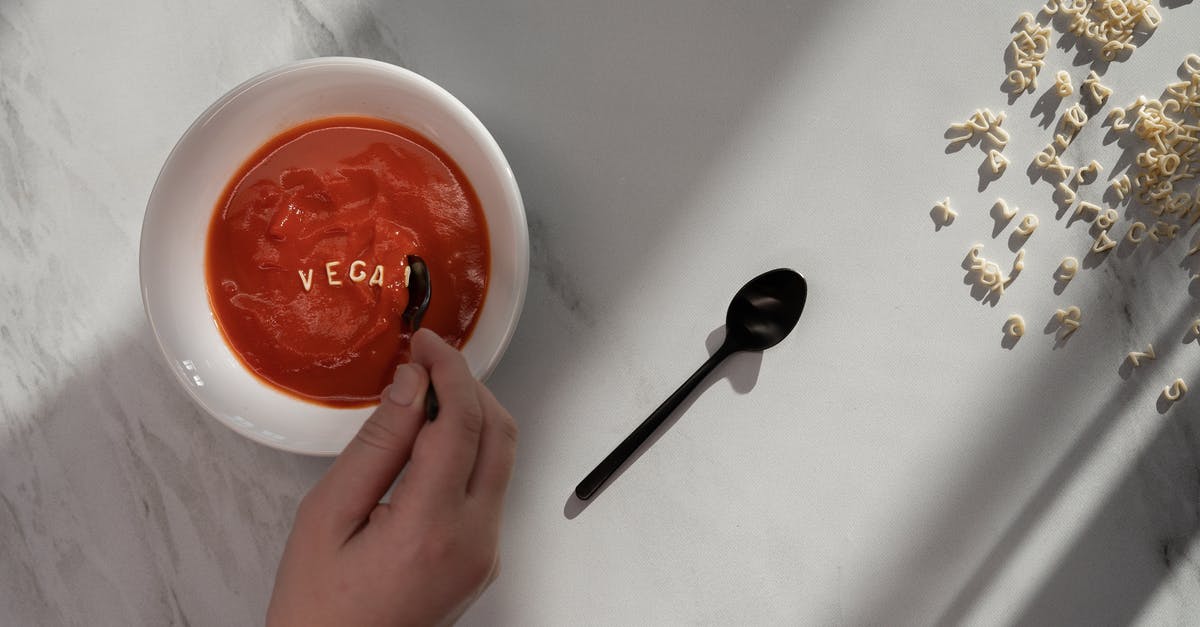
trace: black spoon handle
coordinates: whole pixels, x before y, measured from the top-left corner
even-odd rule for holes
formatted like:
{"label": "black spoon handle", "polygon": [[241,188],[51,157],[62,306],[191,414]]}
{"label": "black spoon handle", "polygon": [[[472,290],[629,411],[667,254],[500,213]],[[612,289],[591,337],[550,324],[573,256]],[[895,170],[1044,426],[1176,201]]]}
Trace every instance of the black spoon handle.
{"label": "black spoon handle", "polygon": [[655,410],[580,482],[575,490],[575,495],[582,500],[589,500],[599,489],[616,471],[663,423],[672,413],[716,367],[722,361],[735,351],[724,343],[699,369]]}
{"label": "black spoon handle", "polygon": [[440,410],[440,404],[433,385],[431,381],[427,389],[425,404],[425,409],[426,419],[431,422],[437,418]]}
{"label": "black spoon handle", "polygon": [[[440,404],[431,378],[428,384],[426,392],[425,405],[424,409],[425,411],[426,420],[430,422],[434,421],[437,417],[440,410]],[[414,335],[419,328],[420,320],[423,312],[418,314],[414,317],[412,329]]]}

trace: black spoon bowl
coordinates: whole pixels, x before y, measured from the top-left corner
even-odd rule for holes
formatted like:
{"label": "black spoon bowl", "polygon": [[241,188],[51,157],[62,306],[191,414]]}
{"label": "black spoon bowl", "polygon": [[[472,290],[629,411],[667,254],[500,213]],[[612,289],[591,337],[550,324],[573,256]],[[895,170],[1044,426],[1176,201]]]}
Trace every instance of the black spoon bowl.
{"label": "black spoon bowl", "polygon": [[727,310],[725,339],[720,347],[689,379],[657,408],[576,486],[575,494],[581,501],[590,499],[630,456],[634,454],[671,414],[723,360],[734,353],[744,351],[762,351],[777,345],[794,329],[803,311],[807,297],[807,283],[803,276],[793,270],[784,268],[770,271],[753,278],[735,294]]}
{"label": "black spoon bowl", "polygon": [[727,336],[721,348],[729,347],[730,353],[741,351],[761,351],[774,346],[783,340],[796,326],[805,306],[807,297],[807,282],[799,273],[789,269],[778,269],[763,274],[750,281],[735,294],[727,311],[726,324]]}
{"label": "black spoon bowl", "polygon": [[409,301],[401,316],[403,322],[415,333],[419,328],[423,317],[431,301],[432,293],[428,267],[421,257],[416,255],[408,255],[406,259],[408,266],[406,282],[409,295]]}
{"label": "black spoon bowl", "polygon": [[[409,297],[408,303],[401,315],[401,320],[409,329],[414,335],[419,328],[424,315],[428,308],[432,297],[432,288],[428,268],[422,257],[415,255],[408,255],[406,260],[408,264],[408,269],[406,280]],[[431,421],[436,418],[439,410],[439,403],[431,381],[426,396],[425,404],[426,418]]]}

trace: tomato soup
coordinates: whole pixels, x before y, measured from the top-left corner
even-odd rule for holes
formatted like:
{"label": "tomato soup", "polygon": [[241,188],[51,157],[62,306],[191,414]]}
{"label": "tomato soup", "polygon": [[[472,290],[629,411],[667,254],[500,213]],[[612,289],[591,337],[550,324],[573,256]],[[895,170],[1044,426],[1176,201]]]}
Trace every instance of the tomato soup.
{"label": "tomato soup", "polygon": [[428,267],[433,296],[422,323],[458,348],[467,341],[481,310],[488,285],[490,258],[486,222],[477,196],[458,166],[436,145],[411,129],[378,119],[341,117],[316,120],[281,133],[253,154],[229,182],[216,207],[209,229],[206,250],[207,288],[214,316],[228,344],[251,371],[276,387],[307,400],[339,407],[365,406],[377,401],[398,363],[407,360],[410,332],[400,320],[408,301],[406,281],[407,255],[420,255]]}

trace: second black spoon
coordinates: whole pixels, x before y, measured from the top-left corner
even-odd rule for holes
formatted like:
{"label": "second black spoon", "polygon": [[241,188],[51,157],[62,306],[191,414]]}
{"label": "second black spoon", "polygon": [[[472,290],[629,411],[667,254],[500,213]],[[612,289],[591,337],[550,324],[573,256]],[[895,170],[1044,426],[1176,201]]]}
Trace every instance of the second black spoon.
{"label": "second black spoon", "polygon": [[575,495],[582,500],[590,499],[617,470],[662,424],[688,395],[729,355],[742,351],[762,351],[779,343],[790,333],[797,323],[805,306],[807,295],[807,283],[800,274],[790,269],[776,269],[755,277],[736,293],[729,306],[727,313],[725,340],[713,355],[678,389],[656,409],[576,486]]}

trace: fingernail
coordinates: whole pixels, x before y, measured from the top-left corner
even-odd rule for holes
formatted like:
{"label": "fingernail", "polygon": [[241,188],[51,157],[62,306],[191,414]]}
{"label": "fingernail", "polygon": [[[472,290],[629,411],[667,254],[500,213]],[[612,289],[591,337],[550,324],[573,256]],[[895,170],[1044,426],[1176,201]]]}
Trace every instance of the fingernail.
{"label": "fingernail", "polygon": [[420,377],[413,364],[402,364],[397,367],[394,377],[393,383],[389,386],[388,395],[391,401],[402,406],[408,406],[413,404],[420,389]]}

